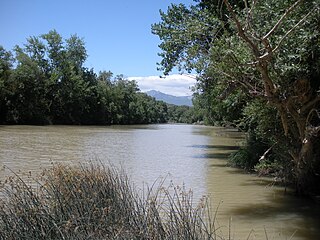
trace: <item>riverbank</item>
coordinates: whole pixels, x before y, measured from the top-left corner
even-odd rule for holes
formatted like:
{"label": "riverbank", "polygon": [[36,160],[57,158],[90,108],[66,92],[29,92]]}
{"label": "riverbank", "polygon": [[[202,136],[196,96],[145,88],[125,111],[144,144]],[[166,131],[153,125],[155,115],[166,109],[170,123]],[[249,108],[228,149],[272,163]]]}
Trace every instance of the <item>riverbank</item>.
{"label": "riverbank", "polygon": [[192,194],[179,187],[173,186],[165,189],[159,182],[151,187],[147,187],[139,194],[137,190],[124,171],[111,167],[107,167],[100,164],[91,164],[71,167],[60,165],[54,165],[50,170],[45,170],[35,181],[32,186],[17,175],[8,179],[0,188],[3,197],[0,201],[0,239],[117,239],[218,239],[214,221],[213,214],[208,207],[208,202],[205,197],[195,206]]}

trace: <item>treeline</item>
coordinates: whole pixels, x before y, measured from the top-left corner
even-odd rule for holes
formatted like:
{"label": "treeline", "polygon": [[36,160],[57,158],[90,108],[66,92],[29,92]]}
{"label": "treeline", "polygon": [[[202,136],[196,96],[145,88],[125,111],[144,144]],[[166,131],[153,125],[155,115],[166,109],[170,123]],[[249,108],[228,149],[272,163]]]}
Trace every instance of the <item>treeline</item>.
{"label": "treeline", "polygon": [[233,126],[248,132],[247,143],[232,158],[232,164],[264,174],[273,174],[281,181],[294,184],[298,194],[307,194],[320,191],[320,103],[320,6],[318,1],[273,0],[267,1],[241,1],[229,0],[217,1],[195,0],[195,4],[189,7],[183,4],[172,4],[166,12],[161,12],[161,22],[152,25],[152,32],[160,37],[161,58],[160,69],[167,75],[175,66],[185,72],[196,72],[198,77],[194,97],[195,108],[204,113],[204,121],[209,124]]}
{"label": "treeline", "polygon": [[136,82],[127,80],[121,75],[115,76],[109,71],[104,71],[97,74],[91,69],[84,67],[87,56],[85,45],[82,39],[75,35],[65,40],[54,30],[37,37],[31,37],[27,39],[27,43],[22,47],[16,46],[13,53],[0,46],[0,124],[123,124],[162,123],[167,122],[168,114],[167,105],[163,102],[158,101],[140,91]]}
{"label": "treeline", "polygon": [[196,124],[203,124],[204,122],[204,115],[202,110],[196,107],[192,106],[186,106],[184,105],[180,106],[176,105],[168,104],[168,115],[167,119],[169,123],[177,123]]}

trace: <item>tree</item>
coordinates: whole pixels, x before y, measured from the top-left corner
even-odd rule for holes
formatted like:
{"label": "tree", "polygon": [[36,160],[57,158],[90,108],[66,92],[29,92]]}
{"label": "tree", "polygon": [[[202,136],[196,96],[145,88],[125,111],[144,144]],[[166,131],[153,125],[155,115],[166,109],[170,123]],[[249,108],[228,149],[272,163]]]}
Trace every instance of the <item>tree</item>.
{"label": "tree", "polygon": [[220,23],[208,13],[208,9],[203,9],[198,6],[191,6],[191,10],[182,4],[176,5],[172,4],[168,9],[167,14],[160,10],[162,22],[157,24],[152,24],[152,33],[158,35],[162,43],[158,46],[164,51],[158,54],[162,58],[159,69],[163,71],[166,76],[175,66],[181,71],[185,71],[190,72],[195,69],[198,73],[202,72],[206,65],[208,60],[207,58],[209,49],[214,37],[212,34]]}
{"label": "tree", "polygon": [[87,54],[85,46],[84,40],[79,38],[77,35],[73,35],[68,39],[66,41],[66,57],[75,69],[80,70],[83,68],[83,65],[86,60],[88,55]]}
{"label": "tree", "polygon": [[84,41],[74,34],[64,42],[61,36],[54,30],[53,30],[48,33],[41,36],[46,42],[45,48],[48,59],[46,60],[49,64],[49,75],[50,77],[47,82],[48,84],[48,94],[47,98],[50,103],[50,110],[53,114],[52,121],[59,123],[79,124],[83,122],[83,116],[89,116],[90,108],[89,103],[91,102],[90,98],[93,97],[92,88],[95,83],[95,74],[91,71],[85,68],[83,65],[87,57]]}
{"label": "tree", "polygon": [[75,34],[65,40],[54,30],[37,37],[33,36],[27,39],[26,45],[15,47],[15,57],[1,46],[0,49],[0,124],[103,124],[122,124],[153,123],[166,122],[167,110],[165,103],[160,103],[140,91],[136,82],[127,80],[123,75],[113,76],[112,72],[103,71],[97,75],[93,69],[89,69],[84,66],[87,57],[87,53],[84,41]]}
{"label": "tree", "polygon": [[[190,67],[200,73],[198,88],[204,90],[208,100],[213,99],[215,104],[211,108],[217,107],[217,99],[228,100],[233,104],[238,102],[243,112],[251,106],[255,106],[259,112],[259,104],[253,105],[257,99],[271,108],[270,114],[275,113],[274,117],[282,125],[283,133],[280,137],[273,128],[279,125],[269,127],[274,134],[265,136],[273,148],[284,144],[287,154],[284,156],[293,168],[292,176],[299,194],[308,193],[317,181],[320,168],[318,159],[320,155],[319,146],[320,121],[319,106],[319,70],[320,62],[319,3],[315,1],[290,0],[282,1],[240,1],[233,1],[223,0],[220,15],[216,10],[217,4],[213,1],[202,1],[189,9],[183,6],[170,8],[167,14],[161,13],[162,22],[153,26],[154,33],[159,35],[162,42],[160,46],[163,51],[160,55],[164,58],[161,63],[163,69],[166,73],[176,66],[183,66],[187,71]],[[206,9],[201,13],[209,16],[201,17],[195,28],[189,20],[183,21],[175,17],[185,14],[198,18],[200,9]],[[191,49],[203,49],[207,51],[198,51],[202,56],[193,55]],[[227,105],[225,110],[218,109],[222,112],[226,112],[231,108]],[[255,124],[264,124],[263,119],[259,119]],[[186,41],[180,42],[184,34]],[[200,40],[207,39],[208,45]],[[206,37],[200,36],[199,32],[204,33]],[[237,96],[233,100],[231,96]],[[243,104],[246,100],[249,104]]]}
{"label": "tree", "polygon": [[36,57],[32,54],[28,55],[28,51],[16,46],[15,49],[17,65],[16,69],[12,73],[10,77],[5,83],[7,91],[6,100],[7,98],[7,117],[6,121],[12,123],[23,123],[40,124],[45,122],[48,111],[48,106],[45,100],[45,74],[40,64],[38,64]]}
{"label": "tree", "polygon": [[7,101],[8,101],[7,97],[9,89],[8,90],[7,84],[12,72],[13,61],[13,57],[11,52],[7,51],[1,46],[0,47],[0,123],[2,123],[6,121],[7,111]]}
{"label": "tree", "polygon": [[[240,53],[234,53],[236,59],[241,61],[236,65],[248,64],[252,73],[246,75],[245,69],[241,69],[242,76],[246,76],[245,84],[248,91],[253,91],[276,109],[281,119],[284,134],[289,142],[288,150],[293,162],[297,193],[302,194],[311,188],[318,170],[319,164],[318,160],[319,150],[314,149],[319,141],[320,124],[319,105],[320,97],[317,92],[319,88],[319,83],[315,83],[320,78],[319,71],[315,69],[320,63],[319,58],[315,59],[314,54],[319,55],[319,49],[312,47],[314,43],[319,43],[320,39],[319,26],[319,4],[310,2],[309,6],[303,5],[301,0],[291,3],[291,1],[283,3],[284,13],[273,18],[273,16],[265,16],[272,24],[266,28],[257,19],[261,12],[255,13],[246,9],[245,20],[240,20],[240,15],[235,12],[228,0],[223,0],[230,14],[230,18],[236,26],[237,41],[241,40],[242,48],[247,51],[249,59],[239,59]],[[288,35],[293,35],[295,42],[289,40]],[[260,8],[265,10],[268,5],[261,5]],[[310,28],[304,29],[307,23]],[[300,62],[294,59],[300,57]],[[317,88],[311,88],[314,83]],[[287,85],[292,83],[292,87]],[[313,10],[309,10],[311,6]]]}
{"label": "tree", "polygon": [[[230,32],[230,24],[226,27],[228,19],[225,16],[227,9],[217,1],[197,1],[198,5],[188,8],[182,4],[169,6],[167,13],[160,11],[161,18],[161,22],[152,25],[152,32],[157,35],[162,41],[159,46],[163,51],[158,55],[162,57],[159,69],[163,71],[165,75],[172,71],[175,66],[182,72],[190,72],[194,70],[198,73],[198,83],[194,90],[199,92],[195,95],[194,99],[198,98],[198,107],[204,108],[207,115],[205,119],[207,123],[221,123],[225,125],[235,125],[241,115],[238,110],[246,103],[246,96],[239,91],[231,95],[235,89],[234,84],[228,84],[227,89],[224,83],[220,84],[219,80],[211,70],[211,50],[213,45],[222,38],[225,32]],[[204,111],[201,108],[198,112]],[[233,110],[228,106],[232,106]]]}

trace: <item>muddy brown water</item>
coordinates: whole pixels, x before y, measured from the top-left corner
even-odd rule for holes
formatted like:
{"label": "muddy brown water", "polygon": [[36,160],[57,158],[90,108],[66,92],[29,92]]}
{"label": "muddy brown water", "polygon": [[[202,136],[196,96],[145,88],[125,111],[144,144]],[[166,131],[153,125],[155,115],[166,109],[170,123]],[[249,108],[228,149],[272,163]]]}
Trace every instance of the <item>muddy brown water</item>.
{"label": "muddy brown water", "polygon": [[199,199],[204,195],[209,195],[214,211],[218,211],[216,226],[219,233],[230,239],[292,239],[303,240],[320,239],[320,207],[310,200],[296,198],[282,188],[274,185],[272,179],[258,177],[252,174],[246,174],[241,170],[228,167],[226,161],[229,154],[238,148],[244,136],[232,129],[190,125],[168,125],[112,126],[108,127],[86,126],[0,126],[0,180],[11,174],[10,169],[23,175],[30,172],[34,175],[38,174],[45,168],[49,168],[53,162],[72,164],[99,160],[104,163],[122,166],[138,187],[145,183],[150,184],[164,177],[169,181],[193,190],[195,199]]}

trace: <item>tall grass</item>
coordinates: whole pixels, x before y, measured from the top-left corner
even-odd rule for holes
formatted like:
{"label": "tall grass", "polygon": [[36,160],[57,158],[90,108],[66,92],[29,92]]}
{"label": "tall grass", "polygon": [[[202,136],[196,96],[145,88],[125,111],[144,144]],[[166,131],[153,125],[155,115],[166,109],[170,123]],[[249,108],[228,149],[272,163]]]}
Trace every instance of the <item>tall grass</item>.
{"label": "tall grass", "polygon": [[207,199],[203,198],[199,203],[194,204],[192,194],[181,188],[173,186],[165,188],[160,184],[138,191],[123,171],[113,167],[107,167],[101,164],[88,164],[75,167],[56,165],[49,170],[44,171],[42,175],[36,180],[37,184],[32,186],[18,176],[9,178],[1,187],[0,212],[0,239],[221,239],[217,235]]}

